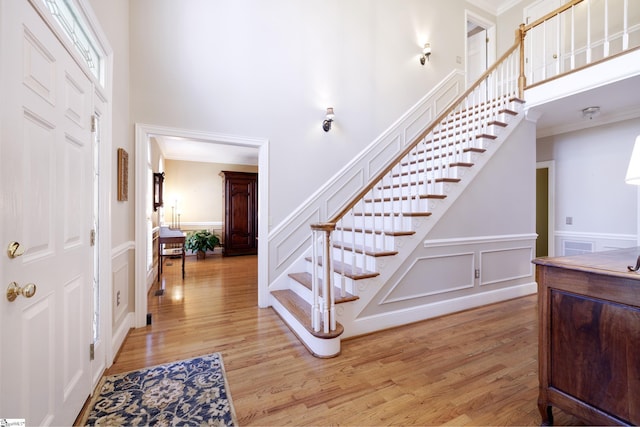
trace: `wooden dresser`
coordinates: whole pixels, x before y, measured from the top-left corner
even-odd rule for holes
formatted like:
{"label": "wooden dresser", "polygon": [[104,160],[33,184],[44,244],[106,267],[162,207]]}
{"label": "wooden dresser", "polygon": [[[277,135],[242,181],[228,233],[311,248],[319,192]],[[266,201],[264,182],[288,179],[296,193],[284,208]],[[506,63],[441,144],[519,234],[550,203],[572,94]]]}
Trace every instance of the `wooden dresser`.
{"label": "wooden dresser", "polygon": [[619,250],[565,257],[535,259],[539,307],[539,394],[538,403],[543,425],[553,424],[552,407],[560,408],[592,425],[640,425],[640,273],[628,272],[627,265],[635,265],[640,248]]}
{"label": "wooden dresser", "polygon": [[227,256],[257,254],[258,220],[257,222],[258,173],[223,171],[219,174],[223,177],[223,195],[225,210],[224,218],[223,255]]}

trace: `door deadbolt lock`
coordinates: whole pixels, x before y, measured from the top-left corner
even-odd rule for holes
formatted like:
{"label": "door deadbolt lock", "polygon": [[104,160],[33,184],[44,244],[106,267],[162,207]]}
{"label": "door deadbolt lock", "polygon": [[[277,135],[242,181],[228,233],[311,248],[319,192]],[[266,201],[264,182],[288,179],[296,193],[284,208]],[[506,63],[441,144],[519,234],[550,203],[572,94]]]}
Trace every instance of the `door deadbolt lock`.
{"label": "door deadbolt lock", "polygon": [[14,241],[13,241],[8,245],[7,252],[9,259],[13,259],[20,256],[24,254],[25,250],[25,247],[18,242]]}
{"label": "door deadbolt lock", "polygon": [[36,285],[32,283],[28,284],[21,288],[16,282],[11,282],[8,287],[6,294],[8,301],[13,302],[20,294],[26,298],[31,298],[36,292]]}

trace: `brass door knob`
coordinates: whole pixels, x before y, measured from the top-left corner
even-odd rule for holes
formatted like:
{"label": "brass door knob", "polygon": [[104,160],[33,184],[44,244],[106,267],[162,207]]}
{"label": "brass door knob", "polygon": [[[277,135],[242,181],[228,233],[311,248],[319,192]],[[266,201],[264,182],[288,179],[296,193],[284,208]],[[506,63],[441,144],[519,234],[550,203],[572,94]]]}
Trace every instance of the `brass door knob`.
{"label": "brass door knob", "polygon": [[12,303],[20,294],[26,298],[31,298],[36,292],[36,285],[32,283],[28,284],[21,288],[16,282],[11,282],[8,287],[6,295],[8,300]]}
{"label": "brass door knob", "polygon": [[10,259],[13,259],[20,256],[24,254],[25,250],[24,246],[20,245],[20,243],[15,241],[12,241],[8,246],[7,250],[7,254]]}

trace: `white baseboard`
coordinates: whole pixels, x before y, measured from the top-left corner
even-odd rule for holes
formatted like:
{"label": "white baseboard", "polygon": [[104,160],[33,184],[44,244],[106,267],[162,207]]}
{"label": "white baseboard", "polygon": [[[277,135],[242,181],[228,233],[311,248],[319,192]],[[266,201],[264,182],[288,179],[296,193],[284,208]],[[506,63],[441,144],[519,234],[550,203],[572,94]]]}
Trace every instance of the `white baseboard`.
{"label": "white baseboard", "polygon": [[129,312],[125,317],[118,328],[114,332],[112,339],[112,353],[113,353],[109,359],[113,360],[120,349],[125,340],[130,329],[135,328],[134,319],[134,313]]}
{"label": "white baseboard", "polygon": [[[345,333],[342,338],[352,337],[408,324],[486,305],[537,293],[537,282],[528,283],[501,289],[483,292],[409,308],[405,309],[357,319],[350,325],[345,325]],[[344,324],[343,319],[338,318],[338,321]]]}

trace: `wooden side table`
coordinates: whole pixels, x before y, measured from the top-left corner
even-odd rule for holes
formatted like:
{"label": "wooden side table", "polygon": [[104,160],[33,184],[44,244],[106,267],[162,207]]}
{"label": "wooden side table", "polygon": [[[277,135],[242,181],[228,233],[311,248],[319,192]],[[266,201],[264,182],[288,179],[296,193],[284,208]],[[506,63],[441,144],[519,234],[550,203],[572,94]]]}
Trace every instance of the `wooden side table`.
{"label": "wooden side table", "polygon": [[627,249],[564,257],[535,259],[538,288],[539,322],[539,392],[538,404],[543,425],[551,425],[553,421],[552,406],[557,407],[583,420],[590,425],[640,425],[640,274],[628,271],[627,266],[635,264],[640,248]]}
{"label": "wooden side table", "polygon": [[170,254],[164,255],[163,246],[165,244],[181,244],[180,253],[182,260],[182,277],[184,280],[185,274],[185,248],[186,234],[178,229],[171,229],[168,227],[160,227],[158,242],[159,271],[158,276],[158,282],[162,274],[163,266],[163,257],[164,257],[176,254]]}

